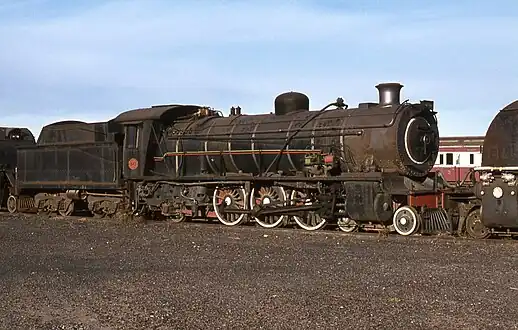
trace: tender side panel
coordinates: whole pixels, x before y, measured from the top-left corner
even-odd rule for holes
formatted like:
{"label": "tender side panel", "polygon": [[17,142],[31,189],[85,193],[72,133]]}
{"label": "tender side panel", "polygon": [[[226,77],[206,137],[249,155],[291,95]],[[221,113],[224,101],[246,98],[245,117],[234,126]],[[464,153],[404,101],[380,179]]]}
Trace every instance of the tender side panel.
{"label": "tender side panel", "polygon": [[110,189],[118,187],[120,171],[117,146],[110,142],[104,143],[64,146],[44,146],[27,149],[18,150],[19,163],[18,172],[19,188],[52,189]]}

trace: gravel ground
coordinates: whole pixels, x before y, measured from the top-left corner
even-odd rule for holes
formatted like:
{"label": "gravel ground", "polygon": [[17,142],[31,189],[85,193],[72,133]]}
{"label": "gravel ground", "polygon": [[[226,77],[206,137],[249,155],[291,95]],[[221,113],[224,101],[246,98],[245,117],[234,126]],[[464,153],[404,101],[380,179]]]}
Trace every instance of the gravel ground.
{"label": "gravel ground", "polygon": [[329,232],[308,233],[301,230],[264,230],[249,226],[232,228],[209,224],[119,223],[100,220],[75,218],[66,219],[0,215],[0,238],[3,246],[0,252],[0,328],[5,329],[343,329],[429,329],[518,329],[518,241],[506,240],[475,241],[456,238],[405,237],[364,234],[351,235]]}

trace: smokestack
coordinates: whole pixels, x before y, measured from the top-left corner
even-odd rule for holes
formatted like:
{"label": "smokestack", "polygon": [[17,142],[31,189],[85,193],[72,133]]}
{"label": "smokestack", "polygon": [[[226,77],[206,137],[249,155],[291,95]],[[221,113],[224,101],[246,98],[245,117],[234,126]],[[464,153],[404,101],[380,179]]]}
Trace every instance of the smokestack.
{"label": "smokestack", "polygon": [[382,83],[375,86],[378,90],[379,96],[379,105],[383,106],[400,105],[400,92],[403,86],[398,83]]}

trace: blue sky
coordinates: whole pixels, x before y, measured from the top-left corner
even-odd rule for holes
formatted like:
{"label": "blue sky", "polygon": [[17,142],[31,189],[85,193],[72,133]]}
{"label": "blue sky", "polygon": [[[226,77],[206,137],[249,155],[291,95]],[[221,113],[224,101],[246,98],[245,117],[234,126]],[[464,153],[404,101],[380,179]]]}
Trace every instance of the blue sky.
{"label": "blue sky", "polygon": [[227,112],[232,105],[240,105],[245,113],[271,112],[274,96],[288,90],[297,90],[309,95],[312,108],[319,108],[341,95],[351,107],[359,102],[377,100],[376,83],[395,80],[403,84],[402,99],[433,99],[439,114],[440,132],[443,136],[484,134],[490,122],[498,110],[518,97],[518,1],[457,0],[453,1],[398,0],[244,1],[188,1],[172,0],[114,1],[0,0],[0,110],[3,126],[29,126],[37,135],[44,124],[66,119],[93,121],[106,120],[125,110],[157,104],[182,103],[209,105]]}

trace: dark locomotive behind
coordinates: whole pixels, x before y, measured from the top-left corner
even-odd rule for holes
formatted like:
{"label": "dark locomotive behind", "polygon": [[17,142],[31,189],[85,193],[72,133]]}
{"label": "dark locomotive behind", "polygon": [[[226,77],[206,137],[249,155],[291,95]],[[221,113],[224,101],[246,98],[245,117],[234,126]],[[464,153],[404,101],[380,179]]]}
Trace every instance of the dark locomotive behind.
{"label": "dark locomotive behind", "polygon": [[10,193],[10,187],[15,186],[15,171],[18,164],[17,151],[17,147],[28,145],[35,145],[35,140],[34,136],[28,128],[18,127],[0,127],[0,201],[1,205],[5,205]]}
{"label": "dark locomotive behind", "polygon": [[518,205],[517,186],[518,164],[518,100],[507,105],[495,116],[486,133],[484,141],[481,167],[475,169],[480,175],[480,179],[477,183],[476,193],[481,202],[481,206],[472,215],[478,236],[484,238],[494,234],[518,235]]}

